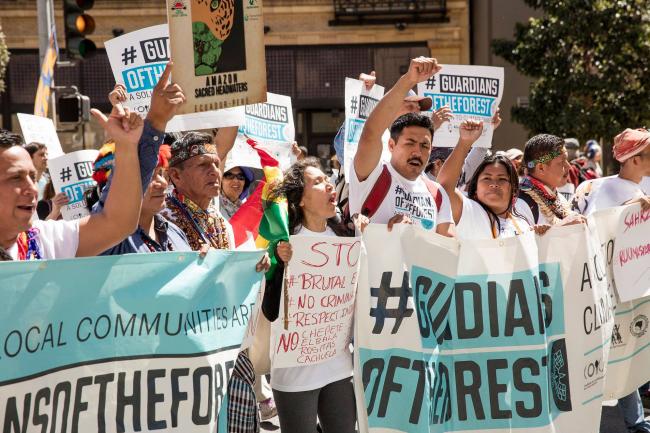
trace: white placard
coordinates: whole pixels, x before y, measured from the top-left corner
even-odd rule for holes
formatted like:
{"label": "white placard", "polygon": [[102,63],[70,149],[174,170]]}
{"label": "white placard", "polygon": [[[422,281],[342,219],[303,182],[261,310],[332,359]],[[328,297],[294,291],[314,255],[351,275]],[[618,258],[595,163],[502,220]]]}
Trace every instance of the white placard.
{"label": "white placard", "polygon": [[294,159],[290,150],[295,139],[295,130],[291,100],[289,96],[267,93],[267,102],[258,104],[249,105],[245,106],[245,120],[239,128],[238,140],[245,143],[246,137],[255,140],[263,150],[278,161],[282,169],[288,168]]}
{"label": "white placard", "polygon": [[613,270],[619,297],[622,302],[635,300],[650,295],[650,210],[642,210],[639,204],[626,206],[621,213],[617,229],[613,261]]}
{"label": "white placard", "polygon": [[[343,164],[345,173],[345,180],[349,179],[350,173],[350,169],[357,151],[358,143],[365,123],[370,114],[384,94],[384,87],[375,84],[370,90],[367,90],[364,82],[360,80],[350,78],[346,78],[345,85],[345,112],[344,147],[344,160]],[[382,157],[385,160],[389,160],[387,144],[383,143],[384,147]]]}
{"label": "white placard", "polygon": [[[272,338],[271,355],[274,368],[282,368],[312,365],[327,361],[347,351],[351,337],[361,245],[360,238],[341,238],[329,236],[299,236],[290,236],[293,253],[287,272],[288,310],[284,311],[284,300],[280,302],[280,316],[272,325]],[[287,326],[285,330],[285,317]]]}
{"label": "white placard", "polygon": [[92,179],[93,169],[93,164],[99,152],[96,150],[82,150],[67,154],[51,160],[49,160],[48,164],[51,177],[56,192],[63,192],[68,196],[69,204],[62,208],[61,212],[64,220],[74,220],[89,215],[84,198],[84,192],[88,189],[94,187],[97,183]]}
{"label": "white placard", "polygon": [[[125,105],[143,117],[148,113],[153,88],[157,83],[164,70],[169,58],[169,33],[167,24],[163,24],[135,31],[110,40],[105,42],[106,49],[116,82],[125,85],[127,92],[127,101]],[[244,122],[244,111],[242,106],[235,108],[182,115],[177,115],[168,122],[166,132],[173,132],[233,126],[238,126]],[[177,64],[175,68],[180,68],[184,65]]]}
{"label": "white placard", "polygon": [[23,137],[26,144],[33,142],[41,143],[47,146],[48,154],[48,158],[55,158],[64,154],[53,121],[49,118],[22,113],[18,113],[17,115],[21,128]]}
{"label": "white placard", "polygon": [[455,147],[459,138],[459,125],[465,120],[478,120],[484,122],[483,135],[475,142],[474,147],[490,148],[494,129],[491,120],[502,99],[504,84],[504,68],[496,67],[461,65],[442,65],[442,70],[428,80],[418,84],[418,94],[424,96],[432,98],[433,102],[432,110],[436,110],[446,105],[450,107],[453,115],[453,119],[444,123],[434,134],[433,147]]}

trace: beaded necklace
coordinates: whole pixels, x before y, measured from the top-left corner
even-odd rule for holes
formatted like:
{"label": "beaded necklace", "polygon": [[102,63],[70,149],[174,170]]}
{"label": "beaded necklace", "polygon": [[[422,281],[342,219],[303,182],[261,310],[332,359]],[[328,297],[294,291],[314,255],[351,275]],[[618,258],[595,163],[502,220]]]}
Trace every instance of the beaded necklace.
{"label": "beaded necklace", "polygon": [[214,217],[208,214],[206,227],[194,217],[194,212],[184,202],[184,197],[179,194],[177,198],[175,191],[168,195],[168,197],[172,204],[181,212],[183,217],[190,223],[193,229],[203,242],[212,246],[218,249],[230,249],[226,227],[223,218],[219,217]]}
{"label": "beaded necklace", "polygon": [[568,204],[563,201],[560,194],[553,195],[543,183],[530,176],[526,176],[521,185],[521,190],[528,195],[537,203],[539,208],[542,213],[551,224],[556,224],[568,216],[570,212]]}

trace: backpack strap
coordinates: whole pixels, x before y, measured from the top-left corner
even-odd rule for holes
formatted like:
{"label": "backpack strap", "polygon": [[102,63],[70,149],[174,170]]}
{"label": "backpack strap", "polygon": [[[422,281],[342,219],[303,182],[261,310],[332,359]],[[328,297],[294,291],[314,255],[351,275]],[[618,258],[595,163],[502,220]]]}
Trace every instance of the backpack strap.
{"label": "backpack strap", "polygon": [[440,212],[443,200],[442,194],[437,184],[423,174],[422,178],[429,192],[434,199],[437,211]]}
{"label": "backpack strap", "polygon": [[392,182],[391,174],[386,165],[384,165],[382,171],[376,181],[367,197],[362,205],[360,213],[370,219],[377,211],[387,195]]}
{"label": "backpack strap", "polygon": [[524,191],[520,191],[518,197],[519,198],[523,200],[528,205],[531,210],[534,220],[532,223],[532,225],[536,224],[539,218],[539,206],[534,200],[531,196]]}

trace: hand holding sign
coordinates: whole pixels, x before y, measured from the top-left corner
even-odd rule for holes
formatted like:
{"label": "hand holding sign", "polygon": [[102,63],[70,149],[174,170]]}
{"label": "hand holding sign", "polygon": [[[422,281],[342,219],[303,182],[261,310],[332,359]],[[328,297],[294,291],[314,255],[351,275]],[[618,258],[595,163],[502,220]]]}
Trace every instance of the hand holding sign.
{"label": "hand holding sign", "polygon": [[167,65],[156,86],[154,87],[151,100],[151,106],[148,113],[147,118],[151,123],[154,128],[160,131],[165,131],[166,125],[176,114],[180,106],[185,103],[186,98],[181,87],[177,84],[170,84],[169,80],[173,66],[173,62],[171,60]]}
{"label": "hand holding sign", "polygon": [[124,116],[125,114],[124,108],[122,104],[127,101],[126,89],[124,85],[117,83],[114,88],[109,94],[109,100],[112,106],[117,108],[118,114]]}
{"label": "hand holding sign", "polygon": [[414,85],[420,82],[425,81],[432,76],[439,72],[441,68],[438,64],[436,58],[427,58],[422,56],[411,60],[407,73],[405,74],[408,80]]}
{"label": "hand holding sign", "polygon": [[483,132],[483,122],[481,121],[467,120],[462,123],[461,124],[459,129],[460,133],[459,143],[472,146],[471,145],[480,138]]}
{"label": "hand holding sign", "polygon": [[366,90],[370,91],[375,84],[376,82],[376,75],[375,71],[371,71],[371,73],[369,74],[361,73],[359,76],[359,80],[364,82],[364,83]]}

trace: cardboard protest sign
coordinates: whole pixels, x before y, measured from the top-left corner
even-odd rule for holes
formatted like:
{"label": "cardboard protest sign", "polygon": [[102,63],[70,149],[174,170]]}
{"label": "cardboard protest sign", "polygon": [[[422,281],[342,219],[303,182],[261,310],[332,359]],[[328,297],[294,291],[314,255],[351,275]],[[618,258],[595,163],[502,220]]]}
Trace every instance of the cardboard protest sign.
{"label": "cardboard protest sign", "polygon": [[272,325],[272,340],[271,349],[274,368],[282,368],[312,365],[327,361],[349,351],[354,313],[354,307],[361,246],[361,238],[343,238],[328,236],[311,236],[299,235],[290,237],[293,253],[292,258],[288,265],[287,280],[288,310],[284,310],[285,302],[281,302],[280,316]]}
{"label": "cardboard protest sign", "polygon": [[[350,169],[357,151],[358,143],[365,123],[370,114],[384,94],[384,87],[375,84],[370,91],[367,90],[363,81],[350,78],[346,78],[345,85],[345,115],[344,138],[344,160],[343,164],[345,172],[345,180],[349,179],[350,173]],[[382,159],[386,160],[390,159],[386,143],[384,143],[384,148]]]}
{"label": "cardboard protest sign", "polygon": [[295,130],[291,100],[289,96],[267,93],[267,102],[245,106],[245,120],[240,126],[237,140],[243,142],[248,138],[255,140],[261,148],[278,161],[282,169],[288,168],[295,158],[292,154],[292,144],[295,139]]}
{"label": "cardboard protest sign", "polygon": [[[127,93],[127,101],[123,104],[143,117],[148,113],[153,89],[163,72],[170,59],[169,30],[167,24],[147,27],[104,42],[116,82],[124,85]],[[167,124],[166,131],[171,132],[206,129],[229,126],[237,126],[244,122],[244,113],[242,107],[236,108],[174,116]],[[184,68],[182,64],[177,64],[178,69]]]}
{"label": "cardboard protest sign", "polygon": [[[355,321],[355,380],[358,391],[357,396],[360,431],[447,432],[461,431],[532,432],[568,431],[570,426],[581,425],[581,431],[596,433],[599,429],[609,334],[612,328],[612,309],[604,276],[604,260],[598,246],[584,225],[549,230],[546,237],[536,238],[532,232],[506,239],[458,242],[408,225],[387,234],[385,227],[369,225],[363,233],[367,256],[362,258]],[[393,246],[390,256],[382,252],[385,244]],[[575,320],[578,311],[584,320]]]}
{"label": "cardboard protest sign", "polygon": [[616,234],[616,246],[614,252],[613,271],[620,300],[624,302],[650,296],[650,210],[642,210],[640,204],[625,207],[621,215]]}
{"label": "cardboard protest sign", "polygon": [[93,164],[98,154],[98,150],[81,150],[64,155],[48,161],[48,165],[52,181],[56,192],[64,192],[68,197],[70,203],[61,209],[62,216],[66,220],[70,220],[79,219],[89,214],[84,199],[84,192],[88,189],[94,187],[97,183],[92,179],[93,169]]}
{"label": "cardboard protest sign", "polygon": [[41,143],[47,146],[48,158],[55,158],[64,155],[52,118],[37,116],[18,112],[17,116],[21,127],[23,137],[26,144],[34,142]]}
{"label": "cardboard protest sign", "polygon": [[[643,365],[650,365],[650,333],[648,329],[650,314],[650,297],[646,297],[627,302],[620,302],[616,303],[614,314],[614,323],[610,341],[610,348],[604,394],[604,399],[615,399],[624,397],[635,391],[638,387],[650,380],[650,370],[637,367]],[[617,207],[597,211],[590,218],[590,225],[596,231],[601,244],[602,253],[606,260],[606,277],[610,290],[614,292],[611,302],[616,302],[616,298],[621,295],[614,277],[613,267],[617,257],[615,253],[617,241],[616,236],[622,216],[630,207]]]}
{"label": "cardboard protest sign", "polygon": [[217,414],[227,401],[227,385],[261,284],[262,274],[253,271],[263,252],[211,251],[199,262],[197,253],[138,254],[65,260],[4,263],[0,270],[0,316],[8,319],[0,321],[0,423],[6,431],[35,432],[45,431],[114,432],[151,432],[170,429],[186,432],[217,432]]}
{"label": "cardboard protest sign", "polygon": [[433,104],[431,111],[436,110],[446,105],[450,107],[453,115],[453,119],[444,123],[434,134],[433,147],[455,147],[459,138],[459,126],[465,119],[484,121],[483,135],[475,142],[474,147],[490,148],[493,134],[493,127],[491,120],[501,102],[504,86],[504,68],[496,67],[461,65],[442,65],[442,70],[426,81],[418,84],[418,94],[424,96],[432,98]]}
{"label": "cardboard protest sign", "polygon": [[179,84],[184,90],[188,99],[186,104],[180,108],[180,114],[195,113],[252,104],[266,101],[266,73],[264,47],[264,26],[262,18],[262,2],[258,0],[254,1],[242,0],[211,2],[203,0],[166,0],[171,47],[174,61],[183,67],[175,69],[172,74],[173,81]]}

